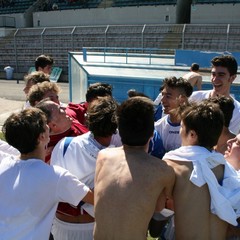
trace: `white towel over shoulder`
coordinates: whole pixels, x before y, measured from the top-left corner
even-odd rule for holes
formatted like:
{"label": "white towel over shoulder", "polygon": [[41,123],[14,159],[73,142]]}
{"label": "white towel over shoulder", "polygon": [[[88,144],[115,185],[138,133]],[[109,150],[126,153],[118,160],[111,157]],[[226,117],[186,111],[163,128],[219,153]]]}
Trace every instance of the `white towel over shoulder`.
{"label": "white towel over shoulder", "polygon": [[[216,215],[223,220],[233,225],[237,225],[236,219],[238,218],[240,211],[240,198],[239,196],[240,192],[240,183],[239,176],[234,175],[234,171],[226,162],[223,155],[220,153],[213,151],[212,152],[203,147],[197,146],[183,146],[175,150],[169,152],[164,155],[163,159],[168,159],[176,161],[191,161],[193,165],[193,170],[190,177],[190,181],[197,186],[200,187],[207,183],[211,197],[211,212]],[[219,184],[214,174],[211,169],[221,164],[225,166],[225,170],[223,182],[222,186]]]}

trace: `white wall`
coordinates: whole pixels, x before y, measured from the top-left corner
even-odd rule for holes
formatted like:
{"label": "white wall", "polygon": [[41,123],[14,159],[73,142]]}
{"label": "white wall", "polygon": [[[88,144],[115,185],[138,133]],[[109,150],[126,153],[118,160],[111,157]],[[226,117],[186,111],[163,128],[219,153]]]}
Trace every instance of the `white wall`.
{"label": "white wall", "polygon": [[195,4],[197,5],[192,5],[191,12],[191,23],[200,24],[218,24],[225,23],[227,24],[240,23],[240,4]]}
{"label": "white wall", "polygon": [[8,14],[0,15],[3,16],[14,17],[15,19],[15,24],[16,28],[22,28],[31,27],[33,26],[32,19],[32,13],[30,12],[26,12],[24,13]]}
{"label": "white wall", "polygon": [[6,14],[1,16],[6,16],[13,17],[15,18],[15,22],[16,28],[19,28],[26,27],[24,14],[20,13],[16,13],[18,14]]}
{"label": "white wall", "polygon": [[[19,14],[5,14],[6,16],[15,17],[16,23],[16,28],[29,27],[48,27],[71,26],[101,25],[142,24],[161,24],[165,23],[174,24],[176,23],[176,5],[164,5],[160,6],[130,7],[102,8],[69,10],[59,11],[37,12],[33,12],[33,19],[31,19],[31,13]],[[200,4],[192,5],[191,10],[191,23],[196,24],[218,24],[222,23],[231,24],[240,24],[240,3],[236,4]],[[167,15],[170,21],[166,22],[166,17]]]}
{"label": "white wall", "polygon": [[[87,9],[69,10],[59,11],[39,12],[35,12],[33,16],[33,23],[34,27],[50,27],[69,26],[82,25],[80,26],[93,25],[119,25],[123,24],[127,25],[132,24],[159,24],[166,23],[174,24],[176,20],[176,6],[172,5],[164,5],[162,6],[128,7],[120,8],[119,7],[113,8],[105,8]],[[169,17],[169,21],[167,22],[165,20],[167,15]]]}

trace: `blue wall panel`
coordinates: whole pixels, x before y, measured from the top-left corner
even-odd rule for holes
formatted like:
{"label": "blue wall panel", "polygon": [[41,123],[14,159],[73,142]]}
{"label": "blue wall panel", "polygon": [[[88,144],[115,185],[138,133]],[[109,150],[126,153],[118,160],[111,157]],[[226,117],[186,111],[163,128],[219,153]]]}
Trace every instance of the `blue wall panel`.
{"label": "blue wall panel", "polygon": [[215,57],[215,56],[224,55],[231,55],[235,57],[239,65],[240,65],[240,53],[238,52],[232,52],[234,53],[226,52],[216,52],[191,50],[176,50],[175,59],[175,65],[178,66],[191,66],[192,63],[198,63],[201,69],[202,68],[210,68],[211,66],[211,59]]}

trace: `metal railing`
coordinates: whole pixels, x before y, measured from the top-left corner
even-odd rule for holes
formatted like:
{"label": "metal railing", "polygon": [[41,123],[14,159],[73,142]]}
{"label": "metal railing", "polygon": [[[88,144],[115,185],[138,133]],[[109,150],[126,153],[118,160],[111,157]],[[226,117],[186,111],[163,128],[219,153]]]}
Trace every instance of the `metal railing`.
{"label": "metal railing", "polygon": [[85,47],[117,48],[125,49],[133,53],[140,50],[142,53],[146,53],[147,49],[154,49],[151,54],[174,54],[176,49],[184,49],[206,51],[216,51],[223,52],[225,51],[236,52],[240,51],[240,24],[213,24],[207,25],[201,24],[168,24],[150,25],[146,24],[144,25],[126,25],[84,26],[62,27],[6,29],[2,33],[0,30],[0,53],[1,57],[0,66],[0,71],[3,71],[4,66],[13,66],[16,72],[26,73],[30,67],[34,65],[34,59],[41,54],[47,54],[52,56],[55,61],[55,65],[63,69],[63,74],[67,74],[68,70],[68,51],[79,52]]}

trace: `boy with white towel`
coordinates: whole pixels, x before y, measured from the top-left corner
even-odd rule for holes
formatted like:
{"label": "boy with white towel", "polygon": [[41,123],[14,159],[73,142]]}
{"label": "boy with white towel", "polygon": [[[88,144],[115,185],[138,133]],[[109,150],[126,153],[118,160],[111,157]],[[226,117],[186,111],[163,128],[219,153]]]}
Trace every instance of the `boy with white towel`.
{"label": "boy with white towel", "polygon": [[[181,126],[180,133],[182,140],[182,147],[167,153],[163,158],[174,169],[176,176],[176,180],[173,195],[173,200],[175,215],[175,228],[176,240],[181,239],[199,239],[222,240],[226,239],[227,224],[238,225],[236,220],[239,216],[239,202],[237,197],[240,193],[239,183],[236,179],[232,179],[231,169],[229,169],[222,154],[212,151],[217,142],[222,130],[224,121],[222,112],[216,104],[207,102],[198,104],[193,104],[185,108],[181,114]],[[227,185],[229,181],[236,181],[230,186],[239,186],[232,190]]]}

